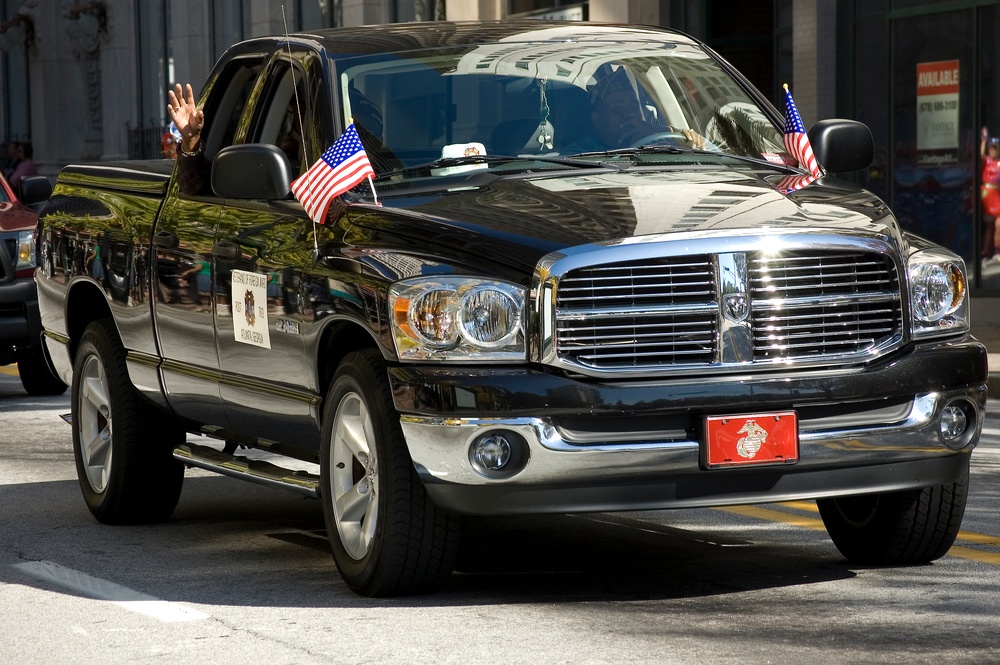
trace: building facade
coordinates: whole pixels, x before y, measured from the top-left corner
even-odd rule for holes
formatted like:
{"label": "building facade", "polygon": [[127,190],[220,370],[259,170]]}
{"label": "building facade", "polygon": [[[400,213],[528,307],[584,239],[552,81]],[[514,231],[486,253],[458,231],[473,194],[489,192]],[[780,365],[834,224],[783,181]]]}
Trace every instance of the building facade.
{"label": "building facade", "polygon": [[848,117],[868,123],[876,142],[876,163],[854,178],[888,201],[904,226],[959,252],[967,260],[977,291],[1000,290],[1000,263],[978,261],[987,250],[979,201],[981,128],[1000,136],[1000,0],[588,0],[46,0],[0,0],[0,141],[31,140],[40,172],[52,176],[67,162],[157,157],[166,118],[166,89],[176,82],[191,82],[197,88],[227,45],[254,36],[345,25],[430,20],[502,19],[515,15],[676,27],[703,40],[738,67],[782,110],[781,83],[789,83],[806,126],[821,118]]}

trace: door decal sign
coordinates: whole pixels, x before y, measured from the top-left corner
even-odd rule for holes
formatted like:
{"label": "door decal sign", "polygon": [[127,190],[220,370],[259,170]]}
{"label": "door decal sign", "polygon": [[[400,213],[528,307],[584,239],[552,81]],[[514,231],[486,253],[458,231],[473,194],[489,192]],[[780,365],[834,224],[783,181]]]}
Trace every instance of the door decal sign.
{"label": "door decal sign", "polygon": [[270,343],[267,315],[268,301],[266,291],[268,275],[237,270],[232,270],[231,292],[235,341],[271,349]]}

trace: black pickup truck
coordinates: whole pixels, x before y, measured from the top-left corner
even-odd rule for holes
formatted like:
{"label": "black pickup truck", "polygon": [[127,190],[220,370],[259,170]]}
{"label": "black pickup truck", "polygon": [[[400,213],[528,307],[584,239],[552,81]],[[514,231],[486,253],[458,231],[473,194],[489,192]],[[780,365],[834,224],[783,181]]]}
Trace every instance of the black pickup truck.
{"label": "black pickup truck", "polygon": [[[783,144],[784,117],[726,61],[689,36],[654,28],[506,20],[490,24],[433,23],[339,29],[246,41],[225,52],[201,92],[204,184],[196,188],[173,160],[66,166],[39,221],[38,291],[47,347],[59,373],[72,387],[73,446],[86,505],[101,523],[130,523],[168,520],[179,496],[185,466],[199,467],[319,497],[339,573],[359,594],[382,595],[424,592],[446,581],[455,566],[462,516],[655,509],[814,499],[835,545],[851,561],[888,565],[931,561],[949,550],[964,516],[970,456],[981,432],[986,394],[986,350],[970,334],[966,268],[960,256],[903,231],[884,202],[834,174],[864,169],[872,160],[872,137],[865,126],[849,120],[821,120],[807,134],[822,171],[805,172]],[[349,191],[320,224],[290,194],[290,185],[354,122],[377,175]]]}

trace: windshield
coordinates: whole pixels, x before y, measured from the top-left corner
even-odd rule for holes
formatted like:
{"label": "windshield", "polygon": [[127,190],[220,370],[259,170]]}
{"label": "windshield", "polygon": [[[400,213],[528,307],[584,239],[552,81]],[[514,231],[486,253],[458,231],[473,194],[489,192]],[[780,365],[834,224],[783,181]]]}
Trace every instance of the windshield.
{"label": "windshield", "polygon": [[[639,147],[669,146],[674,153],[695,150],[754,158],[777,164],[796,164],[783,147],[781,131],[731,77],[701,49],[691,44],[653,41],[613,42],[505,42],[466,48],[388,54],[339,62],[338,86],[347,114],[353,119],[377,173],[405,173],[409,167],[437,164],[430,176],[490,168],[512,168],[510,160],[476,159],[485,156],[564,158]],[[535,160],[537,168],[567,168],[571,160]]]}

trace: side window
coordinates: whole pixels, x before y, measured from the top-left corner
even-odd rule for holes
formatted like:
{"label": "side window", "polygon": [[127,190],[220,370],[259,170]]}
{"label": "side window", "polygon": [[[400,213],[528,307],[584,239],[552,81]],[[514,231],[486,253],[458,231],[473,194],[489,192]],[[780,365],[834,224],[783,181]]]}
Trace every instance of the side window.
{"label": "side window", "polygon": [[236,60],[217,78],[204,107],[208,129],[207,137],[203,137],[205,144],[205,153],[208,158],[213,157],[221,148],[234,144],[240,131],[240,121],[262,66],[262,58],[257,57]]}
{"label": "side window", "polygon": [[277,145],[287,155],[295,173],[301,173],[304,169],[304,141],[302,126],[309,124],[310,96],[302,73],[298,67],[292,66],[286,61],[280,61],[275,64],[266,81],[263,96],[262,110],[258,118],[252,136],[255,142]]}

